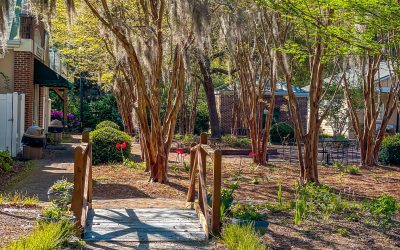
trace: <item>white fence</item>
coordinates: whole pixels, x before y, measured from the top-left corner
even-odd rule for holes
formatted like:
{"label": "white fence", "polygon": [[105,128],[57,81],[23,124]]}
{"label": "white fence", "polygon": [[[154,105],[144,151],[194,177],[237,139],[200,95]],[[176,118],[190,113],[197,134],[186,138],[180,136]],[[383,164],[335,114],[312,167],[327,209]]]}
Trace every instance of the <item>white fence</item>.
{"label": "white fence", "polygon": [[9,151],[14,158],[22,150],[22,146],[21,141],[24,131],[25,104],[25,94],[11,93],[9,94],[0,94],[0,150],[5,151]]}

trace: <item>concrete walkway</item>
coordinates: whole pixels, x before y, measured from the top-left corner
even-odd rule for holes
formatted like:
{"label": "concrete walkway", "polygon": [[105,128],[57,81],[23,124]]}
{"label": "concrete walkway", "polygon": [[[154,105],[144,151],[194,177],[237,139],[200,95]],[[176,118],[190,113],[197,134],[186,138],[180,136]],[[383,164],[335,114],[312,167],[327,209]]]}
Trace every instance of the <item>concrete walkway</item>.
{"label": "concrete walkway", "polygon": [[29,196],[37,196],[40,202],[48,202],[47,191],[57,180],[64,179],[71,181],[73,180],[73,150],[80,142],[80,137],[73,137],[73,142],[69,143],[63,143],[57,146],[49,145],[44,151],[44,159],[33,161],[33,168],[29,174],[21,181],[12,185],[5,190],[8,192],[20,192]]}

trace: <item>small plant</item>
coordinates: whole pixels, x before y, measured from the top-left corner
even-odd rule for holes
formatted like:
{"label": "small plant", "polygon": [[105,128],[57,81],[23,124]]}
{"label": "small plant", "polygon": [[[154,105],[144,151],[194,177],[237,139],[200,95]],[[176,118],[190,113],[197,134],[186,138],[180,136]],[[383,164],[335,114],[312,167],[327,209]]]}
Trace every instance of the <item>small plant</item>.
{"label": "small plant", "polygon": [[73,189],[73,183],[69,182],[65,179],[64,179],[56,181],[56,182],[52,185],[48,191],[49,200],[59,206],[63,208],[66,208],[69,203],[71,202]]}
{"label": "small plant", "polygon": [[282,183],[283,182],[279,181],[278,186],[278,194],[277,192],[278,200],[279,204],[282,205]]}
{"label": "small plant", "polygon": [[13,206],[32,207],[37,206],[39,200],[37,196],[27,196],[19,192],[14,192],[16,193],[10,193],[6,195],[0,194],[0,200],[3,202],[0,202],[0,204],[8,205],[9,206]]}
{"label": "small plant", "polygon": [[344,237],[349,237],[351,234],[349,230],[345,228],[339,228],[337,231],[338,234]]}
{"label": "small plant", "polygon": [[345,171],[347,173],[351,175],[358,175],[360,173],[360,169],[359,167],[355,165],[350,165],[352,166],[346,166]]}
{"label": "small plant", "polygon": [[134,162],[135,161],[129,159],[125,159],[123,163],[123,165],[127,167],[131,170],[136,171],[144,171],[146,168],[146,163],[144,162],[138,162],[140,163]]}
{"label": "small plant", "polygon": [[231,209],[232,216],[235,218],[243,220],[257,220],[255,221],[263,220],[266,218],[266,214],[260,212],[258,208],[255,206],[251,204],[247,205],[241,204],[235,204]]}
{"label": "small plant", "polygon": [[41,220],[45,221],[46,222],[56,222],[66,218],[69,216],[69,213],[67,209],[63,209],[54,204],[52,204],[43,210]]}
{"label": "small plant", "polygon": [[267,248],[260,242],[259,237],[260,237],[254,229],[253,229],[252,225],[243,225],[229,224],[223,229],[222,234],[222,241],[228,250],[264,250]]}
{"label": "small plant", "polygon": [[29,235],[10,244],[9,246],[5,247],[5,250],[12,250],[33,249],[48,250],[59,249],[69,240],[73,237],[74,233],[74,225],[69,221],[60,221],[62,222],[48,223],[40,223],[38,228],[36,229]]}
{"label": "small plant", "polygon": [[368,202],[367,207],[371,213],[375,218],[375,219],[383,224],[387,224],[391,222],[391,219],[397,210],[398,204],[397,200],[393,197],[389,195],[385,194],[373,199],[369,204]]}
{"label": "small plant", "polygon": [[107,127],[110,127],[118,130],[120,129],[119,125],[118,125],[115,123],[111,121],[107,120],[103,121],[96,125],[96,130],[99,129]]}
{"label": "small plant", "polygon": [[341,171],[345,169],[345,167],[344,163],[339,161],[335,161],[333,164],[333,167]]}
{"label": "small plant", "polygon": [[185,162],[181,163],[183,164],[175,164],[171,165],[171,170],[175,172],[189,172],[190,170],[190,165]]}
{"label": "small plant", "polygon": [[191,134],[179,135],[181,134],[177,134],[174,136],[175,140],[176,140],[185,145],[190,145],[192,143],[197,143],[199,140],[199,136],[197,135]]}
{"label": "small plant", "polygon": [[300,196],[296,201],[295,205],[295,209],[294,220],[295,225],[300,225],[306,213],[307,209],[307,205],[305,196]]}
{"label": "small plant", "polygon": [[252,184],[256,185],[260,184],[260,180],[257,178],[253,178],[251,181]]}
{"label": "small plant", "polygon": [[[224,221],[229,210],[233,202],[234,198],[234,192],[239,188],[239,184],[237,181],[231,184],[230,184],[228,188],[222,188],[221,193],[221,203],[220,207],[221,215],[221,221]],[[210,203],[211,205],[211,200]]]}
{"label": "small plant", "polygon": [[0,169],[4,171],[5,172],[10,172],[12,170],[13,166],[13,160],[11,154],[7,151],[0,151]]}

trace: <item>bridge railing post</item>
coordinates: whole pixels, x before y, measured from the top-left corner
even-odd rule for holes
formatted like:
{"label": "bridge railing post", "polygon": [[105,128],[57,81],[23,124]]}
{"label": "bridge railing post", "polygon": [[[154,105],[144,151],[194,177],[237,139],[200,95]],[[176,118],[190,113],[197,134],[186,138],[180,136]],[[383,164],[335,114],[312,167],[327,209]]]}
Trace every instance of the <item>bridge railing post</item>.
{"label": "bridge railing post", "polygon": [[220,231],[220,227],[221,211],[220,207],[221,203],[221,188],[222,176],[221,172],[222,164],[222,154],[221,150],[215,150],[214,155],[213,181],[214,181],[213,185],[212,202],[212,231],[216,236]]}

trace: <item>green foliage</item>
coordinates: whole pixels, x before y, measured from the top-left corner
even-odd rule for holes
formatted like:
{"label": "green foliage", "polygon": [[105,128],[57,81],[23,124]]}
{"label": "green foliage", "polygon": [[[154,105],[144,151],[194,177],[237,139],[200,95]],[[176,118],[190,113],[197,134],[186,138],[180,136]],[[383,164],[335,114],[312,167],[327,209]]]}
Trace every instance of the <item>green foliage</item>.
{"label": "green foliage", "polygon": [[123,165],[127,167],[131,170],[136,171],[144,171],[146,168],[146,163],[144,162],[134,162],[134,161],[127,158],[123,161]]}
{"label": "green foliage", "polygon": [[29,235],[12,243],[4,249],[6,250],[19,250],[32,249],[49,250],[60,249],[74,234],[74,225],[70,221],[66,220],[58,222],[50,223],[40,223],[38,228],[36,229]]}
{"label": "green foliage", "polygon": [[392,136],[385,137],[382,143],[379,155],[379,161],[385,164],[389,164],[398,165],[400,164],[400,134],[396,134]]}
{"label": "green foliage", "polygon": [[[113,128],[107,127],[95,130],[90,133],[90,137],[92,141],[93,145],[93,164],[123,162],[122,152],[125,158],[127,158],[130,156],[131,148],[131,137],[126,133]],[[124,149],[122,151],[116,148],[116,143],[123,143],[124,141],[128,146]]]}
{"label": "green foliage", "polygon": [[237,203],[239,204],[232,205],[231,212],[233,217],[238,219],[247,220],[263,220],[266,218],[266,214],[263,213],[259,211],[259,210],[255,205],[251,204],[246,205]]}
{"label": "green foliage", "polygon": [[234,199],[234,195],[235,191],[239,188],[239,183],[236,181],[231,184],[226,188],[222,188],[221,193],[221,203],[220,207],[221,217],[221,221],[223,221],[225,219],[228,212],[232,204]]}
{"label": "green foliage", "polygon": [[11,154],[7,151],[0,151],[0,170],[2,170],[6,172],[10,172],[12,170],[13,166],[13,160]]}
{"label": "green foliage", "polygon": [[30,207],[37,206],[39,200],[37,196],[27,196],[23,194],[20,192],[13,192],[15,193],[3,194],[0,193],[0,205],[2,204],[11,206],[15,206]]}
{"label": "green foliage", "polygon": [[349,237],[351,234],[349,230],[345,228],[339,228],[337,231],[338,234],[345,237]]}
{"label": "green foliage", "polygon": [[277,195],[279,204],[282,205],[282,183],[281,180],[278,184],[278,190]]}
{"label": "green foliage", "polygon": [[383,224],[386,224],[390,222],[392,217],[396,212],[398,209],[398,201],[393,197],[389,195],[385,194],[374,199],[370,202],[367,205],[368,210],[370,211],[377,221],[379,221]]}
{"label": "green foliage", "polygon": [[226,136],[222,136],[221,141],[228,146],[233,147],[243,148],[244,147],[249,147],[251,144],[251,139],[247,138],[242,138],[231,135],[224,135]]}
{"label": "green foliage", "polygon": [[63,179],[55,182],[50,188],[48,192],[50,196],[50,201],[65,209],[66,209],[68,204],[71,202],[72,198],[73,187],[73,183],[67,181],[67,180]]}
{"label": "green foliage", "polygon": [[199,141],[199,137],[198,135],[188,134],[183,135],[177,134],[175,134],[174,137],[174,139],[185,145],[190,145],[192,143],[198,143]]}
{"label": "green foliage", "polygon": [[289,141],[293,139],[294,137],[294,131],[292,127],[289,124],[285,123],[276,123],[271,126],[270,133],[270,142],[273,143],[281,143],[284,141]]}
{"label": "green foliage", "polygon": [[190,170],[190,165],[185,162],[181,163],[183,164],[173,164],[170,166],[172,171],[177,172],[184,172],[188,173]]}
{"label": "green foliage", "polygon": [[355,165],[350,165],[352,166],[346,166],[345,172],[350,174],[351,175],[358,175],[360,173],[360,169],[359,167]]}
{"label": "green foliage", "polygon": [[222,241],[228,250],[264,250],[267,248],[260,242],[259,237],[260,237],[253,228],[253,225],[244,225],[228,224],[222,231]]}
{"label": "green foliage", "polygon": [[96,125],[96,130],[99,129],[106,127],[110,127],[118,130],[120,129],[119,125],[111,121],[107,120],[103,121]]}
{"label": "green foliage", "polygon": [[53,203],[51,204],[43,210],[41,220],[47,222],[55,222],[60,221],[69,217],[69,211],[60,207]]}

